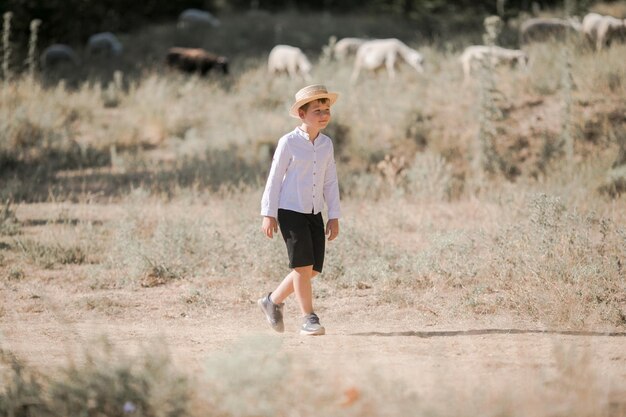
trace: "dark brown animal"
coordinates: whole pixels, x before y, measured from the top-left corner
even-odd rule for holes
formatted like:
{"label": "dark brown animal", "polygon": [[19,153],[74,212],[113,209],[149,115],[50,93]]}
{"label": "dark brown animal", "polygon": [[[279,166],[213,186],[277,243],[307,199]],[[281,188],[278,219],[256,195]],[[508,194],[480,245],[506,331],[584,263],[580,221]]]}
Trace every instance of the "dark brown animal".
{"label": "dark brown animal", "polygon": [[219,56],[199,48],[185,48],[175,47],[169,49],[166,58],[166,63],[170,68],[174,68],[187,73],[198,73],[203,76],[213,69],[220,70],[225,74],[229,74],[228,65],[228,59],[223,56]]}

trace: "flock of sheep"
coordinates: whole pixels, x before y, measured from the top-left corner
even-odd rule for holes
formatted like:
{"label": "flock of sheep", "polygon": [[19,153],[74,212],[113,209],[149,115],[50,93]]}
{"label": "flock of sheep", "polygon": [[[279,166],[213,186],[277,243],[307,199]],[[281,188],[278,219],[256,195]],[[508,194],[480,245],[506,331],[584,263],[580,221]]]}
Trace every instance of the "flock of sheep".
{"label": "flock of sheep", "polygon": [[[626,41],[626,19],[618,19],[612,16],[606,16],[595,13],[588,13],[581,22],[575,19],[541,18],[531,18],[524,22],[520,29],[520,44],[525,45],[533,42],[566,41],[569,35],[571,40],[583,38],[598,51],[608,47],[616,41]],[[398,39],[367,39],[348,37],[335,42],[332,51],[336,59],[343,60],[352,55],[355,57],[351,81],[356,82],[362,69],[374,71],[385,68],[390,79],[395,78],[395,67],[400,60],[404,61],[419,73],[423,72],[423,56],[416,50],[409,47]],[[473,45],[465,48],[459,59],[463,72],[465,81],[470,80],[473,64],[489,58],[493,65],[507,64],[521,68],[526,68],[529,59],[528,55],[523,49],[509,49],[497,46]],[[299,76],[306,80],[310,79],[311,64],[304,53],[298,48],[286,45],[277,45],[270,53],[268,61],[268,69],[271,74],[286,72],[293,78]]]}
{"label": "flock of sheep", "polygon": [[[522,47],[532,42],[542,42],[550,40],[561,41],[568,39],[585,39],[595,50],[602,50],[617,41],[626,41],[626,20],[590,12],[582,20],[549,18],[530,18],[520,26],[520,43]],[[419,52],[397,39],[368,39],[348,37],[335,42],[331,41],[333,59],[342,60],[354,55],[354,60],[351,81],[356,82],[362,70],[374,71],[385,69],[390,79],[395,78],[395,68],[402,60],[419,73],[423,72],[424,57]],[[509,49],[496,46],[474,45],[467,47],[459,57],[465,80],[470,80],[473,64],[488,58],[493,65],[506,64],[520,68],[526,67],[528,60],[528,54],[522,49]],[[198,48],[169,48],[166,59],[167,65],[185,72],[197,72],[203,75],[215,68],[228,74],[228,59]],[[271,76],[286,73],[292,78],[301,78],[308,82],[312,79],[310,73],[313,67],[310,61],[300,48],[288,45],[277,45],[269,52],[268,63],[268,71]],[[122,54],[123,48],[117,37],[109,32],[92,35],[87,42],[86,50],[88,54],[104,53],[114,55]],[[78,66],[79,59],[76,53],[67,45],[57,44],[49,47],[42,53],[41,62],[43,68],[51,67],[61,60]],[[185,28],[201,25],[220,26],[219,20],[206,11],[195,9],[187,9],[179,15],[178,28]]]}
{"label": "flock of sheep", "polygon": [[[123,45],[112,32],[101,32],[93,35],[88,38],[85,48],[87,57],[98,56],[113,57],[120,56],[123,52]],[[69,45],[57,43],[49,46],[42,52],[40,59],[41,66],[44,70],[53,68],[59,65],[67,65],[78,66],[81,62],[79,55]],[[209,12],[198,9],[186,9],[178,15],[177,27],[182,30],[192,30],[199,27],[219,27],[222,22]],[[185,48],[171,48],[166,58],[167,65],[177,66],[186,71],[194,61],[208,56],[216,61],[217,66],[221,67],[224,72],[228,72],[224,57],[219,57],[209,53],[205,53],[201,49],[190,50],[191,59],[178,58]],[[211,68],[201,64],[198,68],[192,68],[204,74]]]}
{"label": "flock of sheep", "polygon": [[[373,70],[385,67],[391,79],[395,77],[395,65],[396,67],[399,57],[421,74],[423,70],[422,64],[425,58],[417,51],[409,47],[401,41],[395,38],[370,40],[355,38],[343,38],[333,46],[333,55],[337,58],[343,59],[353,52],[356,56],[352,78],[352,82],[356,81],[362,69]],[[285,71],[293,78],[300,76],[306,81],[310,81],[310,72],[312,65],[300,48],[286,45],[276,45],[271,51],[268,58],[268,71],[272,76]]]}

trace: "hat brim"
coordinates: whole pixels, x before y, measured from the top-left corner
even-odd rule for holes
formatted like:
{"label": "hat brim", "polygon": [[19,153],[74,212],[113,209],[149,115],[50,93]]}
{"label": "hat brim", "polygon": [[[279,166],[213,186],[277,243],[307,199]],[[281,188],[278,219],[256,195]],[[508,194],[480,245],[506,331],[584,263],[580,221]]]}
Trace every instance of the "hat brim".
{"label": "hat brim", "polygon": [[332,106],[336,102],[338,98],[338,93],[322,93],[307,97],[303,99],[296,101],[291,107],[289,113],[290,116],[299,119],[300,117],[298,113],[299,108],[305,104],[319,99],[325,99],[323,98],[329,99],[330,103],[329,105]]}

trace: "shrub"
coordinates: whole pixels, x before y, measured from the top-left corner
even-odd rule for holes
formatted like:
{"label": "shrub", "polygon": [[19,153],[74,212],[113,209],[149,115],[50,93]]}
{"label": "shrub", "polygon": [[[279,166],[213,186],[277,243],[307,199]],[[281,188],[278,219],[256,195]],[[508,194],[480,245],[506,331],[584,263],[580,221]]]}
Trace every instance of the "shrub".
{"label": "shrub", "polygon": [[79,363],[71,363],[66,367],[61,369],[59,375],[47,381],[49,393],[47,404],[53,415],[65,416],[74,415],[115,415],[134,414],[150,417],[176,417],[190,415],[189,404],[191,393],[187,378],[173,368],[168,352],[159,344],[144,347],[137,355],[133,356],[115,347],[105,338],[102,338],[84,352],[85,358]]}
{"label": "shrub", "polygon": [[11,209],[11,202],[10,200],[0,206],[0,236],[10,236],[18,234],[20,231],[20,224],[15,214],[14,210]]}
{"label": "shrub", "polygon": [[44,389],[39,377],[34,371],[27,366],[8,350],[0,349],[0,380],[2,383],[0,386],[0,415],[4,416],[25,417],[46,415],[47,407]]}
{"label": "shrub", "polygon": [[614,198],[619,198],[622,194],[626,194],[626,164],[611,169],[607,174],[606,178],[603,183],[599,186],[598,190],[602,193]]}

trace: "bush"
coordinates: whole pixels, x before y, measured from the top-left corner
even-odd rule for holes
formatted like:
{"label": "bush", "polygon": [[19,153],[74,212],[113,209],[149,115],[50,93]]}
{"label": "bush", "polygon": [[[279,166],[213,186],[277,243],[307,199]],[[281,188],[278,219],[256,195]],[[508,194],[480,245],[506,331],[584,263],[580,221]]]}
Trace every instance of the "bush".
{"label": "bush", "polygon": [[189,404],[192,397],[192,392],[186,377],[176,371],[172,366],[168,352],[163,349],[162,344],[143,348],[134,357],[114,347],[105,337],[92,344],[88,344],[81,360],[71,361],[69,365],[50,375],[42,375],[29,368],[8,351],[0,350],[0,369],[8,367],[4,372],[0,389],[0,415],[21,417],[92,416],[119,416],[127,414],[148,417],[177,417],[190,415]]}
{"label": "bush", "polygon": [[607,174],[606,178],[603,183],[599,186],[598,190],[602,193],[614,198],[619,198],[622,194],[626,194],[626,165],[622,165],[617,167],[610,170]]}
{"label": "bush", "polygon": [[73,363],[61,370],[59,377],[48,380],[49,389],[48,406],[52,413],[59,416],[100,415],[114,416],[134,413],[147,417],[175,417],[189,415],[188,409],[191,393],[187,378],[173,369],[168,353],[160,344],[142,349],[136,356],[129,356],[125,351],[121,351],[114,347],[106,338],[102,338],[85,353],[85,357],[81,364]]}

